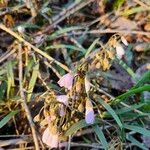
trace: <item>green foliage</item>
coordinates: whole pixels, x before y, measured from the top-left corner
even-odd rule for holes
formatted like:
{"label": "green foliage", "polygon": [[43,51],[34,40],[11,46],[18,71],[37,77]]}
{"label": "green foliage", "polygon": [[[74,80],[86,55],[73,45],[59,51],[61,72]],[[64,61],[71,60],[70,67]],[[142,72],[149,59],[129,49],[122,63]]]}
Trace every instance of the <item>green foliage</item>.
{"label": "green foliage", "polygon": [[124,4],[125,0],[114,0],[113,3],[113,10],[117,10],[118,9]]}
{"label": "green foliage", "polygon": [[28,88],[27,101],[30,101],[34,87],[39,73],[39,62],[36,62],[35,66],[33,68],[32,74],[29,84]]}
{"label": "green foliage", "polygon": [[101,129],[98,125],[94,125],[96,126],[93,126],[93,128],[95,132],[102,144],[104,149],[107,150],[108,148],[108,144],[106,139]]}
{"label": "green foliage", "polygon": [[1,128],[8,123],[11,118],[19,112],[18,110],[14,110],[16,111],[12,111],[0,121],[0,128]]}
{"label": "green foliage", "polygon": [[98,98],[97,97],[98,102],[109,112],[116,121],[120,128],[122,129],[122,125],[123,127],[122,123],[119,118],[115,111],[113,110],[109,104],[105,103],[102,99]]}

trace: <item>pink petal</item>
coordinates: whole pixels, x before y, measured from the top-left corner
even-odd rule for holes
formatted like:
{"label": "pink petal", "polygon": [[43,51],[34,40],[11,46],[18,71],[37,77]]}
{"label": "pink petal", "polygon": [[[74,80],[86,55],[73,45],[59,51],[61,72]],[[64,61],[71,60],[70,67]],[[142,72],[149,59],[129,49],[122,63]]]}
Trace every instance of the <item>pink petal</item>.
{"label": "pink petal", "polygon": [[53,148],[57,148],[58,146],[59,140],[58,139],[58,135],[56,134],[52,134],[49,129],[50,128],[46,128],[43,134],[42,139],[43,143],[44,143],[50,147]]}
{"label": "pink petal", "polygon": [[86,101],[86,109],[85,116],[85,120],[87,124],[93,124],[95,119],[94,113],[93,106],[90,100],[88,98]]}
{"label": "pink petal", "polygon": [[93,109],[88,109],[90,110],[87,109],[85,113],[85,120],[87,124],[93,124],[95,119],[94,114],[94,113]]}
{"label": "pink petal", "polygon": [[57,83],[61,86],[59,87],[64,87],[68,89],[69,90],[72,88],[74,76],[70,73],[68,73],[66,74],[60,78],[60,79]]}
{"label": "pink petal", "polygon": [[59,148],[67,147],[68,146],[68,142],[63,142],[59,143]]}
{"label": "pink petal", "polygon": [[56,96],[57,101],[61,102],[62,103],[67,106],[68,104],[68,96],[66,95],[58,95],[60,96]]}

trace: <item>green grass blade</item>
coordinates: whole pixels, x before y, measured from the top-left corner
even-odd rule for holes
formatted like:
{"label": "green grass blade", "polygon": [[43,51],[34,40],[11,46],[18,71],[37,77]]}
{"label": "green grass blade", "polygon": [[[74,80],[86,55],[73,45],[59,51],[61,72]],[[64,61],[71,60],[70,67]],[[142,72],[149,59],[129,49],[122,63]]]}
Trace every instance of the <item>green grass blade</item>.
{"label": "green grass blade", "polygon": [[7,98],[9,98],[11,90],[12,89],[10,88],[15,86],[14,77],[13,69],[13,65],[11,61],[10,60],[7,64]]}
{"label": "green grass blade", "polygon": [[141,86],[146,83],[150,82],[150,71],[147,71],[147,72],[143,74],[143,75],[132,89],[134,89]]}
{"label": "green grass blade", "polygon": [[97,43],[99,40],[99,38],[95,39],[94,41],[90,46],[87,51],[85,55],[86,58],[94,48]]}
{"label": "green grass blade", "polygon": [[115,104],[120,102],[124,100],[126,98],[134,94],[143,92],[144,91],[150,91],[150,85],[144,85],[144,86],[134,89],[132,89],[125,93],[117,97],[116,97],[112,103],[116,103]]}
{"label": "green grass blade", "polygon": [[147,148],[141,143],[134,138],[130,135],[127,136],[127,140],[128,140],[134,145],[135,145],[143,150],[148,150],[148,148]]}
{"label": "green grass blade", "polygon": [[56,38],[62,34],[72,31],[77,30],[84,29],[81,27],[74,26],[76,27],[71,27],[60,29],[54,33],[52,35],[48,36],[47,40],[52,40]]}
{"label": "green grass blade", "polygon": [[108,148],[108,144],[106,139],[101,129],[98,125],[94,125],[96,126],[93,126],[93,128],[95,132],[102,144],[104,149],[107,150]]}
{"label": "green grass blade", "polygon": [[144,128],[132,125],[130,125],[124,124],[124,128],[128,129],[141,134],[146,136],[150,137],[150,130],[148,130]]}
{"label": "green grass blade", "polygon": [[[91,124],[87,124],[84,118],[83,120],[81,120],[73,125],[66,131],[65,135],[68,136],[73,134],[80,129],[86,127],[91,126]],[[93,125],[96,124],[100,123],[100,120],[99,119],[95,119],[95,121]]]}
{"label": "green grass blade", "polygon": [[150,11],[150,8],[144,8],[144,10],[142,6],[136,6],[138,7],[134,7],[130,9],[126,10],[119,14],[123,16],[128,16],[134,14],[135,13],[139,13],[145,11]]}
{"label": "green grass blade", "polygon": [[118,116],[114,110],[112,109],[110,105],[104,102],[101,98],[97,98],[98,102],[102,105],[103,105],[103,106],[112,116],[116,121],[120,128],[124,127],[123,126]]}
{"label": "green grass blade", "polygon": [[83,53],[85,53],[85,49],[79,48],[75,46],[71,45],[59,44],[55,45],[46,47],[46,50],[51,49],[53,49],[64,48],[73,50],[80,51]]}
{"label": "green grass blade", "polygon": [[118,59],[117,57],[115,58],[119,64],[123,67],[134,80],[136,80],[136,76],[132,69],[123,61],[120,59]]}
{"label": "green grass blade", "polygon": [[[128,112],[135,110],[133,109],[138,109],[146,105],[146,103],[142,103],[138,104],[130,105],[130,108],[126,107],[124,107],[115,111],[117,113],[115,114],[121,115],[126,113],[130,113]],[[105,111],[102,115],[105,119],[105,117],[108,118],[106,117],[111,117],[110,113],[106,112]],[[148,115],[148,114],[143,113],[143,114]]]}
{"label": "green grass blade", "polygon": [[7,124],[12,117],[18,113],[18,110],[14,111],[11,112],[0,121],[0,128],[1,128],[6,124]]}
{"label": "green grass blade", "polygon": [[33,68],[32,76],[31,77],[28,88],[27,101],[30,101],[34,87],[38,76],[39,70],[39,63],[37,63]]}

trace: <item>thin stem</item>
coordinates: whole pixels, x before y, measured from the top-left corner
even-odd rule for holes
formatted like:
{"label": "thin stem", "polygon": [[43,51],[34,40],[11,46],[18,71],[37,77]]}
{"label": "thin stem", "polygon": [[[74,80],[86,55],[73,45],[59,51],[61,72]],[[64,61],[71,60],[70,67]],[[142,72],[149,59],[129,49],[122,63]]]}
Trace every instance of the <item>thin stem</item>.
{"label": "thin stem", "polygon": [[29,124],[31,128],[33,139],[34,140],[35,148],[36,150],[40,150],[37,136],[34,123],[33,123],[30,111],[28,107],[26,102],[26,98],[24,92],[22,83],[23,75],[23,71],[22,56],[22,47],[20,43],[19,46],[18,52],[19,60],[19,82],[20,92],[21,98],[23,102],[22,103],[23,107],[25,110],[27,118],[29,122]]}
{"label": "thin stem", "polygon": [[21,42],[22,42],[26,45],[32,48],[33,50],[49,60],[50,61],[51,61],[58,65],[62,68],[68,72],[70,72],[69,68],[65,65],[59,62],[44,52],[31,44],[25,40],[23,38],[13,31],[5,26],[6,25],[0,24],[0,28],[13,36]]}

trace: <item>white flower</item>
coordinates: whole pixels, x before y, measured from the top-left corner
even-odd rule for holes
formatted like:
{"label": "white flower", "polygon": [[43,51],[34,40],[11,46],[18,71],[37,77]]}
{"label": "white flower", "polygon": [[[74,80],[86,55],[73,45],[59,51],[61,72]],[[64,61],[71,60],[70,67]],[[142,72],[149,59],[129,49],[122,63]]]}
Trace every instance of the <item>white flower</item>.
{"label": "white flower", "polygon": [[125,53],[125,52],[122,46],[118,43],[116,45],[116,54],[119,59],[121,59]]}
{"label": "white flower", "polygon": [[17,29],[19,33],[23,34],[25,32],[25,28],[21,26],[18,26]]}
{"label": "white flower", "polygon": [[121,40],[124,45],[127,46],[128,46],[128,43],[124,36],[121,36]]}

